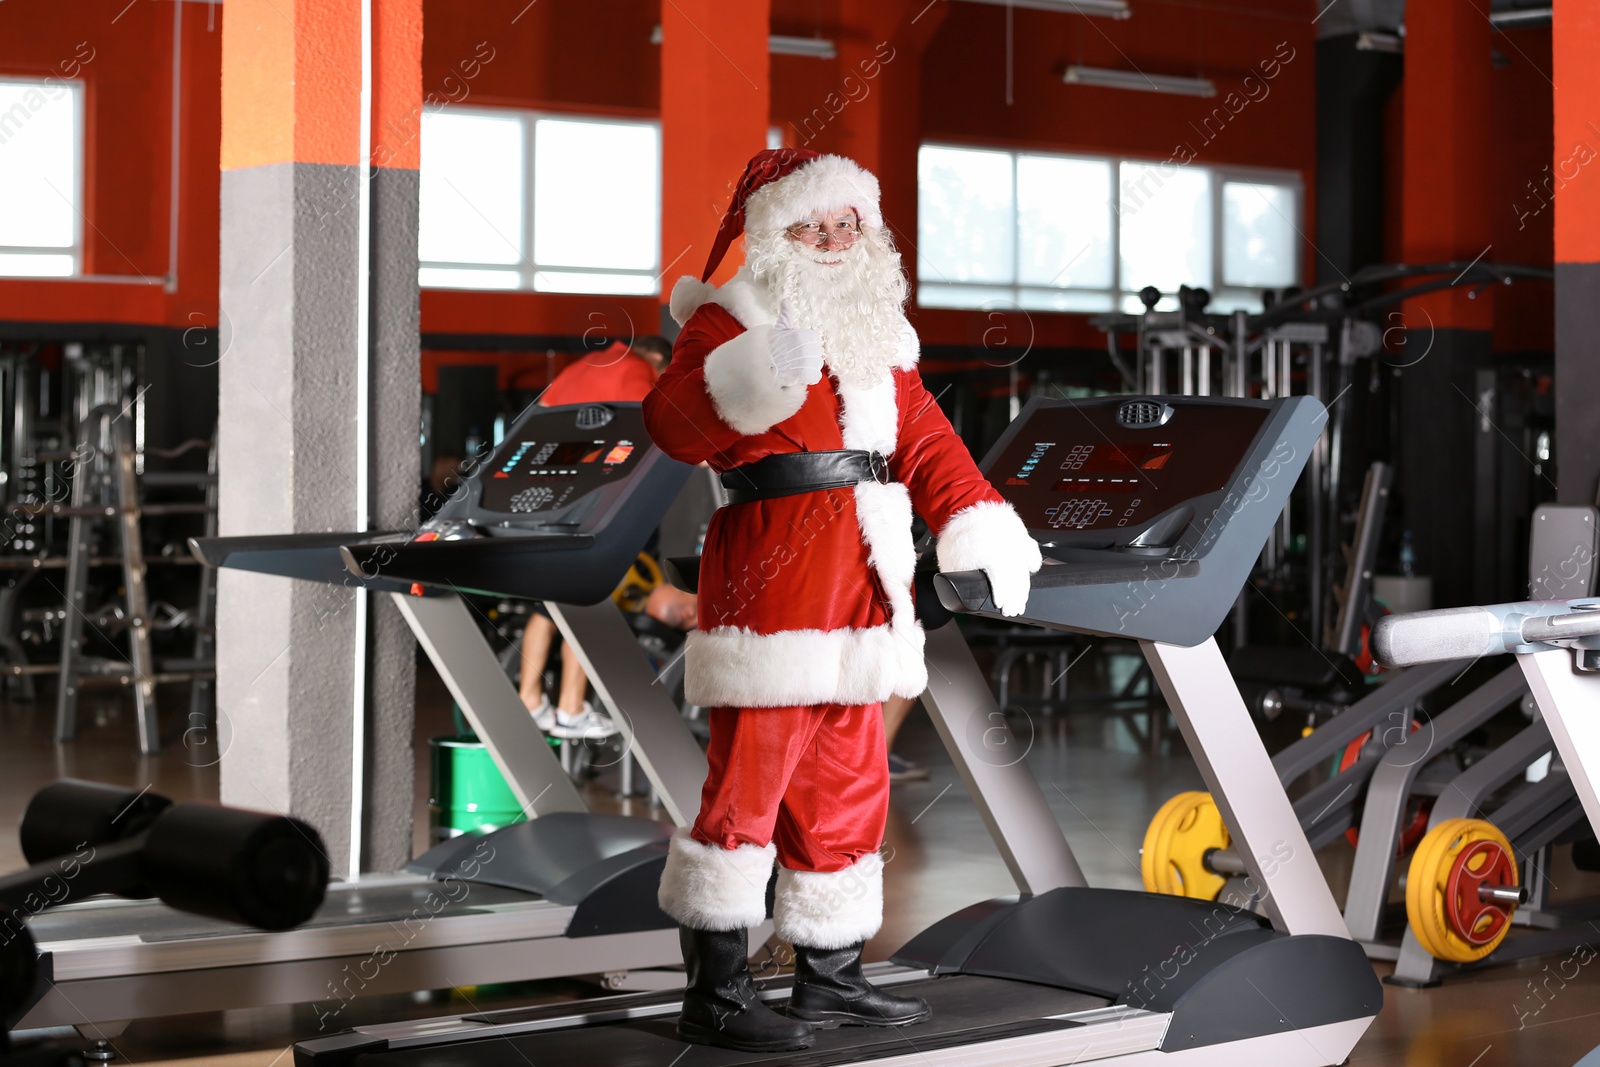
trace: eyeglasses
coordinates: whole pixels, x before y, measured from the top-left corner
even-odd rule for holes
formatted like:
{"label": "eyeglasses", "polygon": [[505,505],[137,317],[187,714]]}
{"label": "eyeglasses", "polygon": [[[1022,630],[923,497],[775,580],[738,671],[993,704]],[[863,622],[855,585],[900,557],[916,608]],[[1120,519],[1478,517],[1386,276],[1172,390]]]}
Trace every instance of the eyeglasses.
{"label": "eyeglasses", "polygon": [[786,232],[789,236],[803,243],[821,247],[831,242],[835,247],[850,247],[861,235],[858,220],[853,216],[845,216],[832,220],[833,229],[825,229],[825,221],[814,218],[806,219],[788,228]]}

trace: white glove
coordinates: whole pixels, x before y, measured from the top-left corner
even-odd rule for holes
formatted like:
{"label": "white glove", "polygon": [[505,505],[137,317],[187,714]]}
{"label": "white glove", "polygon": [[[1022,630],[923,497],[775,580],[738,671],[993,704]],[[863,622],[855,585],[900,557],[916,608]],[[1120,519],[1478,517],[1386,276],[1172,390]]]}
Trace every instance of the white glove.
{"label": "white glove", "polygon": [[1029,576],[1041,569],[1042,555],[1038,544],[1028,533],[1026,527],[1009,504],[983,503],[958,511],[939,534],[936,557],[941,571],[981,570],[989,581],[993,603],[1002,616],[1013,617],[1025,612],[1031,588]]}
{"label": "white glove", "polygon": [[823,366],[823,347],[820,333],[814,330],[799,328],[794,325],[792,308],[787,301],[782,301],[777,321],[773,325],[770,347],[775,382],[780,386],[809,385],[821,380]]}
{"label": "white glove", "polygon": [[1020,616],[1026,609],[1031,587],[1030,576],[1042,567],[1042,556],[1038,543],[1031,537],[1024,535],[1003,558],[982,568],[990,583],[992,600],[1002,615],[1008,617]]}

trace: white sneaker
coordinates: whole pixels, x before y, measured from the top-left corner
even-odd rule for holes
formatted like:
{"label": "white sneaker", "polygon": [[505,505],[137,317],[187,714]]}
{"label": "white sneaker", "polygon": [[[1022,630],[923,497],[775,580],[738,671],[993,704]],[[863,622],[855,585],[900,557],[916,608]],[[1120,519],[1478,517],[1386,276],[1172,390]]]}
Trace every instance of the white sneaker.
{"label": "white sneaker", "polygon": [[543,696],[539,707],[531,712],[536,725],[541,732],[550,733],[556,723],[556,708],[552,705],[547,696]]}
{"label": "white sneaker", "polygon": [[616,735],[620,730],[608,715],[594,709],[589,702],[585,700],[582,713],[572,716],[558,708],[555,712],[554,723],[546,732],[553,737],[564,739],[601,740]]}

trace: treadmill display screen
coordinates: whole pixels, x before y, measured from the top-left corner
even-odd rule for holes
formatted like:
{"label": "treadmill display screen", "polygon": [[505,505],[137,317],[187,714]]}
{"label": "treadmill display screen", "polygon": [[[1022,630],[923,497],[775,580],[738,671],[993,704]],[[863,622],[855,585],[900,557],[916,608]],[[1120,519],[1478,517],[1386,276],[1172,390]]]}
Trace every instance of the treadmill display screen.
{"label": "treadmill display screen", "polygon": [[1116,419],[1120,401],[1051,405],[1037,409],[985,472],[991,482],[1015,506],[1029,529],[1055,533],[1086,532],[1115,535],[1126,527],[1129,537],[1167,509],[1224,488],[1266,419],[1266,409],[1183,402],[1175,398],[1173,416],[1163,425],[1146,428],[1121,426]]}
{"label": "treadmill display screen", "polygon": [[544,513],[566,508],[587,493],[628,476],[649,444],[637,410],[617,410],[612,421],[593,430],[578,429],[570,411],[536,416],[515,428],[515,433],[500,444],[479,477],[483,490],[479,506],[487,511],[516,514]]}

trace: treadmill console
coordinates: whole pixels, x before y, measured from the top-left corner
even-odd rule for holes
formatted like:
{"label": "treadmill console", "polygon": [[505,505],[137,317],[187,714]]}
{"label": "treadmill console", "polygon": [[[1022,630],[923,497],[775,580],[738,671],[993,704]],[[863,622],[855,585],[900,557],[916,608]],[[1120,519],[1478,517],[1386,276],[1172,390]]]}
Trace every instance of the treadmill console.
{"label": "treadmill console", "polygon": [[666,458],[648,441],[639,404],[591,404],[545,408],[534,405],[522,413],[490,456],[480,461],[434,519],[423,526],[418,539],[450,540],[481,534],[504,536],[583,532],[600,521],[628,483]]}
{"label": "treadmill console", "polygon": [[1040,402],[1018,418],[985,460],[982,470],[1047,549],[1092,549],[1157,550],[1173,546],[1209,498],[1224,490],[1267,419],[1269,405],[1234,401],[1218,402],[1197,398],[1112,398],[1096,400]]}
{"label": "treadmill console", "polygon": [[[1323,428],[1326,411],[1314,397],[1298,396],[1272,400],[1178,396],[1108,397],[1064,400],[1033,398],[980,464],[987,479],[1013,505],[1042,550],[1045,565],[1030,580],[1030,598],[1021,619],[1051,628],[1192,646],[1210,638],[1241,593]],[[935,574],[933,588],[946,610],[997,616],[987,578],[980,570]]]}

